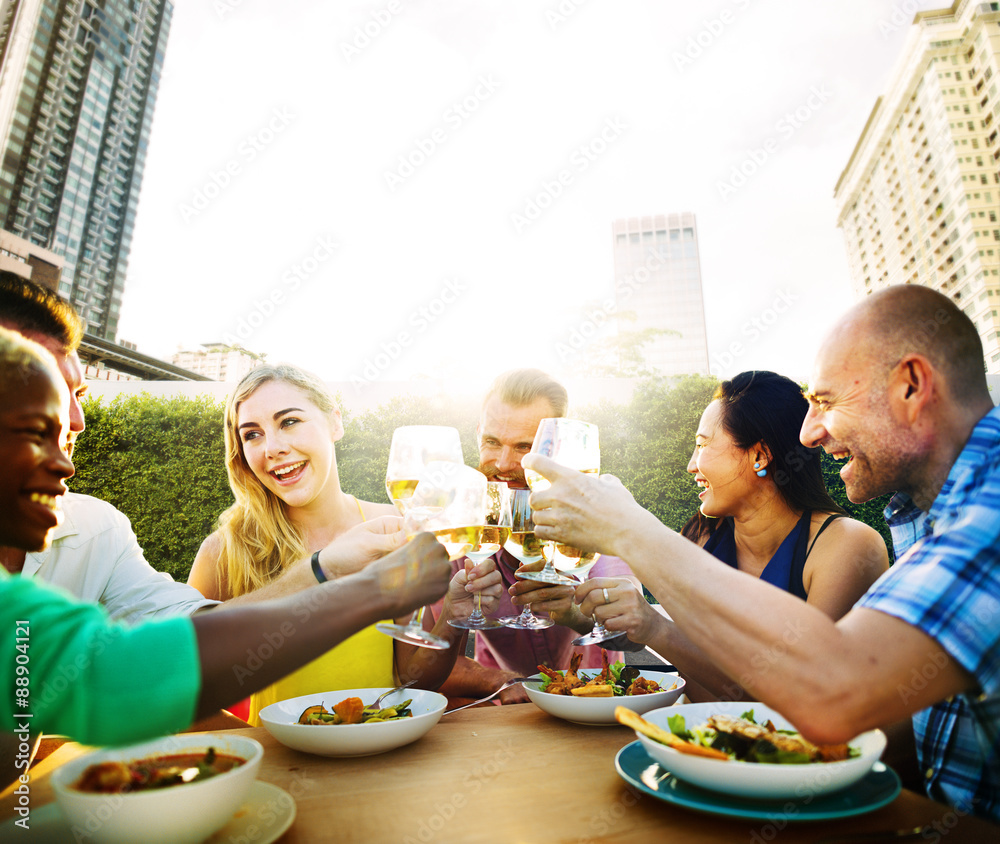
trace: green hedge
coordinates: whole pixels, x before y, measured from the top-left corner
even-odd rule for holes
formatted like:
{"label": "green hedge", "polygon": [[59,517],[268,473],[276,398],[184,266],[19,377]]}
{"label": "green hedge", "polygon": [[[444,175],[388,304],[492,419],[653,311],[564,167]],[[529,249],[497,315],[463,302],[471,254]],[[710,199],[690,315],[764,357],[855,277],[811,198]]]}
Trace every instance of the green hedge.
{"label": "green hedge", "polygon": [[[98,398],[84,401],[87,425],[73,457],[78,469],[70,488],[107,500],[130,518],[150,564],[184,581],[201,541],[212,531],[219,514],[233,502],[224,470],[223,404],[206,397],[155,397],[147,393],[132,396],[120,395],[107,404]],[[573,415],[599,424],[601,435],[602,471],[617,475],[640,503],[673,529],[679,529],[698,507],[696,489],[686,467],[692,451],[698,420],[714,389],[715,379],[691,376],[679,380],[641,382],[626,405],[605,402],[581,408],[570,407]],[[370,411],[354,413],[344,410],[345,436],[337,448],[342,488],[365,500],[386,501],[384,479],[391,435],[396,426],[415,424],[444,424],[459,428],[468,464],[477,465],[475,429],[479,403],[403,396]],[[856,506],[848,502],[838,475],[839,465],[824,455],[824,471],[831,493],[854,515],[877,529],[890,541],[881,513],[884,499]]]}

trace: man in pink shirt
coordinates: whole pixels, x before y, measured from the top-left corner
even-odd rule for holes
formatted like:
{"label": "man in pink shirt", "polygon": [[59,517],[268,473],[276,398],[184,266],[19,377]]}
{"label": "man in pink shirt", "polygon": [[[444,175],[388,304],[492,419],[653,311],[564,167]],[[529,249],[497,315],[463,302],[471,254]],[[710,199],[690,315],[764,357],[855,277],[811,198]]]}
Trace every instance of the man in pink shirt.
{"label": "man in pink shirt", "polygon": [[[534,613],[548,613],[556,623],[552,627],[534,631],[500,628],[476,632],[475,660],[461,657],[440,691],[454,699],[476,699],[492,692],[511,677],[536,674],[539,663],[560,670],[567,668],[574,651],[583,651],[583,668],[600,668],[603,663],[600,646],[573,647],[572,640],[591,631],[594,621],[581,613],[574,601],[574,588],[518,581],[513,572],[521,564],[503,549],[495,557],[506,587],[496,617],[518,615],[529,594]],[[504,373],[495,380],[483,402],[477,433],[481,470],[490,480],[506,482],[511,488],[527,488],[520,459],[530,451],[540,419],[565,416],[569,397],[564,387],[539,369],[519,369]],[[590,572],[590,577],[635,577],[626,563],[615,557],[601,557]],[[525,702],[527,698],[521,686],[514,686],[500,694],[501,703]],[[609,663],[623,658],[620,651],[608,650]]]}

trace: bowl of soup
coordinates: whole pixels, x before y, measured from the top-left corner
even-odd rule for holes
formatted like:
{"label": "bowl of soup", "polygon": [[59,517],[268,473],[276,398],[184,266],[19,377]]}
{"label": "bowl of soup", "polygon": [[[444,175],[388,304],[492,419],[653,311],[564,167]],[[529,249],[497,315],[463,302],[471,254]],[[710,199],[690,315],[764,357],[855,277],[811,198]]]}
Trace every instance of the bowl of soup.
{"label": "bowl of soup", "polygon": [[71,826],[76,840],[89,840],[100,844],[123,844],[140,840],[149,844],[198,844],[226,825],[243,803],[255,781],[263,756],[263,747],[251,738],[225,733],[193,733],[168,736],[140,744],[94,751],[64,764],[52,773],[51,782],[57,803]]}

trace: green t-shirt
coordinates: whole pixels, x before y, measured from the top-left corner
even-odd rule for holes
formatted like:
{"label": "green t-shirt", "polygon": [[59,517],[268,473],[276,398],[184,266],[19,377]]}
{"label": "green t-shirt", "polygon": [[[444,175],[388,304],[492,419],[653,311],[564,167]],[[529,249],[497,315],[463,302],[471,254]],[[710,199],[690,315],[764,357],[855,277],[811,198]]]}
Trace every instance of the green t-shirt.
{"label": "green t-shirt", "polygon": [[66,735],[85,744],[126,744],[176,731],[192,723],[200,690],[200,666],[194,626],[188,616],[150,621],[131,628],[110,621],[99,606],[78,601],[51,587],[0,571],[0,687],[5,698],[0,703],[0,731],[20,729]]}

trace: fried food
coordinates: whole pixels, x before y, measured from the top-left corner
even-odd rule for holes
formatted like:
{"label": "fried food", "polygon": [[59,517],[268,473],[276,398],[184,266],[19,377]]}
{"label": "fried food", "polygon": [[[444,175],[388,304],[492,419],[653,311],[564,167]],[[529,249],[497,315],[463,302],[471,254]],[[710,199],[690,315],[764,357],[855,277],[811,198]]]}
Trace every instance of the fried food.
{"label": "fried food", "polygon": [[569,669],[565,672],[558,671],[542,665],[538,666],[538,671],[550,680],[544,688],[545,693],[561,695],[573,695],[579,697],[612,697],[618,695],[647,694],[664,690],[656,681],[639,677],[626,687],[627,679],[618,680],[616,671],[624,670],[622,663],[616,663],[614,667],[609,665],[607,652],[602,650],[602,668],[599,674],[590,679],[578,673],[583,654],[579,651],[572,656]]}
{"label": "fried food", "polygon": [[810,761],[837,761],[849,758],[849,746],[845,743],[830,745],[815,745],[798,734],[790,734],[775,731],[773,723],[769,721],[763,726],[748,720],[728,715],[715,715],[708,718],[707,724],[720,733],[740,736],[751,741],[766,740],[779,750],[790,753],[798,753],[806,755]]}
{"label": "fried food", "polygon": [[676,736],[671,732],[660,727],[646,720],[633,711],[621,706],[617,706],[614,714],[617,721],[624,725],[680,752],[721,760],[728,761],[729,757],[726,753],[707,747],[685,741]]}
{"label": "fried food", "polygon": [[601,684],[591,681],[591,682],[569,690],[571,694],[578,697],[614,697],[614,687],[610,684]]}

